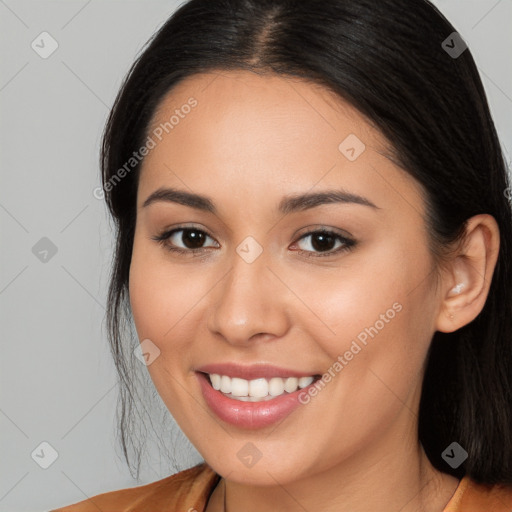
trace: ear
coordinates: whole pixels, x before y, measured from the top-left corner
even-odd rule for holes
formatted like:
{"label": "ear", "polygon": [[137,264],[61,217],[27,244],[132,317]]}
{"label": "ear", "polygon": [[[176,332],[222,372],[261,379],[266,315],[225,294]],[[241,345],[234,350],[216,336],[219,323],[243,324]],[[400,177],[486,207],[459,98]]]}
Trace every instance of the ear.
{"label": "ear", "polygon": [[499,228],[495,219],[489,214],[480,214],[469,219],[466,224],[465,236],[460,246],[447,265],[443,267],[440,291],[440,306],[436,323],[436,330],[443,332],[453,332],[474,320],[482,310],[487,298],[500,247],[500,237]]}

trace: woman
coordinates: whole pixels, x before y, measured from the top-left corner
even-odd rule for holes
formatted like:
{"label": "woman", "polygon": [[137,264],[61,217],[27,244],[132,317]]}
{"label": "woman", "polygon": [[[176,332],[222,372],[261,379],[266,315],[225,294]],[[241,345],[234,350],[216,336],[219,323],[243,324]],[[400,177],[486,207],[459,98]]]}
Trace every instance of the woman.
{"label": "woman", "polygon": [[116,100],[105,132],[102,157],[105,198],[117,225],[117,244],[109,297],[110,340],[126,397],[131,393],[128,341],[120,336],[124,313],[132,314],[140,344],[139,350],[162,401],[206,462],[149,485],[102,494],[59,511],[348,511],[512,511],[512,229],[506,169],[477,68],[462,38],[434,7],[424,0],[191,0],[180,8],[159,31],[132,68]]}

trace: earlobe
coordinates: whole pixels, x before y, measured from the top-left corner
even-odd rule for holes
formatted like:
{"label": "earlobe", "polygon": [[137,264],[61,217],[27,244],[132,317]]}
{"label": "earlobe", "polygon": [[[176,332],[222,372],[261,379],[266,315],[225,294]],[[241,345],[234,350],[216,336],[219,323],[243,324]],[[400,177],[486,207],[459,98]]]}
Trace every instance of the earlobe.
{"label": "earlobe", "polygon": [[474,320],[483,309],[489,292],[491,282],[499,251],[499,228],[493,216],[482,214],[473,217],[467,221],[464,240],[457,252],[452,258],[443,274],[442,283],[440,289],[440,306],[435,329],[442,332],[453,332]]}

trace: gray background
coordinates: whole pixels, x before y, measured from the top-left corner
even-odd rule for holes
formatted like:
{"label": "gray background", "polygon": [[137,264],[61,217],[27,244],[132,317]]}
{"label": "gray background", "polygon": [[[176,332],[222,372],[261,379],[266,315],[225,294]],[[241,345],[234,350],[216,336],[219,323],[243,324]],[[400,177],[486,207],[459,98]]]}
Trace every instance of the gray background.
{"label": "gray background", "polygon": [[[104,313],[112,247],[111,227],[104,204],[92,194],[99,185],[98,148],[105,119],[122,79],[144,43],[180,3],[171,1],[26,1],[0,0],[1,67],[0,82],[0,131],[1,178],[0,197],[0,324],[2,333],[0,427],[1,437],[0,512],[42,511],[78,501],[99,493],[151,482],[198,462],[200,458],[181,435],[166,429],[162,434],[172,449],[175,444],[180,448],[174,465],[166,465],[155,444],[148,445],[149,463],[144,465],[139,482],[133,480],[119,455],[114,435],[117,388],[113,363],[106,343]],[[512,148],[512,0],[439,0],[435,2],[466,40],[479,67],[490,100],[492,112],[509,162]],[[59,45],[53,54],[44,60],[30,46],[43,30],[49,32]],[[50,454],[40,443],[49,442],[59,456],[47,469],[42,469],[31,456],[32,452]],[[58,251],[44,255],[49,243],[40,239],[47,237]]]}

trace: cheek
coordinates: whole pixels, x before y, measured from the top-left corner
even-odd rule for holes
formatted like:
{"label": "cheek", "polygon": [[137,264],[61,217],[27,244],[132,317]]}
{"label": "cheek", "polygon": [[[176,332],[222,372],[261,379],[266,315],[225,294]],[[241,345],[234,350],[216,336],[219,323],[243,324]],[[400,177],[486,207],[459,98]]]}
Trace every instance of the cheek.
{"label": "cheek", "polygon": [[[428,291],[419,285],[428,274],[431,259],[425,248],[415,250],[403,245],[390,243],[381,245],[377,250],[365,250],[349,256],[336,268],[315,268],[312,264],[309,269],[281,268],[280,273],[284,282],[289,283],[296,298],[290,296],[290,304],[295,304],[294,309],[297,315],[294,320],[309,329],[310,338],[322,343],[327,353],[333,358],[337,357],[340,350],[348,349],[347,341],[358,339],[364,344],[365,339],[371,339],[372,333],[382,338],[384,333],[394,329],[406,332],[414,325],[413,318],[422,319],[415,315],[424,309]],[[410,250],[415,254],[412,258]]]}
{"label": "cheek", "polygon": [[392,393],[405,398],[411,388],[421,381],[421,373],[432,335],[432,318],[435,312],[430,285],[429,272],[431,261],[427,248],[403,248],[399,251],[391,244],[379,252],[379,258],[358,259],[358,266],[348,264],[346,269],[341,268],[334,273],[316,273],[314,280],[296,274],[294,291],[309,308],[300,322],[303,327],[328,357],[331,362],[329,367],[331,374],[342,375],[347,384],[337,388],[342,396],[346,391],[353,395],[352,399],[340,396],[341,401],[349,400],[364,413],[363,403],[378,408],[382,405],[379,401],[383,393]]}
{"label": "cheek", "polygon": [[190,316],[202,293],[195,286],[191,286],[191,279],[187,272],[175,265],[166,264],[161,256],[157,258],[154,251],[145,247],[138,247],[135,242],[130,271],[129,290],[131,309],[138,337],[141,342],[148,339],[158,348],[158,356],[146,367],[159,394],[177,422],[183,424],[186,418],[193,417],[198,412],[194,410],[195,403],[187,393],[182,393],[185,380],[190,377],[189,371],[193,357],[189,347],[198,322],[189,322]]}
{"label": "cheek", "polygon": [[173,344],[184,338],[181,336],[176,339],[172,336],[178,326],[181,331],[186,323],[184,319],[205,294],[207,290],[206,285],[200,278],[200,270],[192,265],[186,268],[182,265],[174,265],[166,260],[160,249],[156,249],[135,241],[130,270],[129,286],[131,307],[139,339],[149,338],[162,345],[167,340],[173,339]]}

